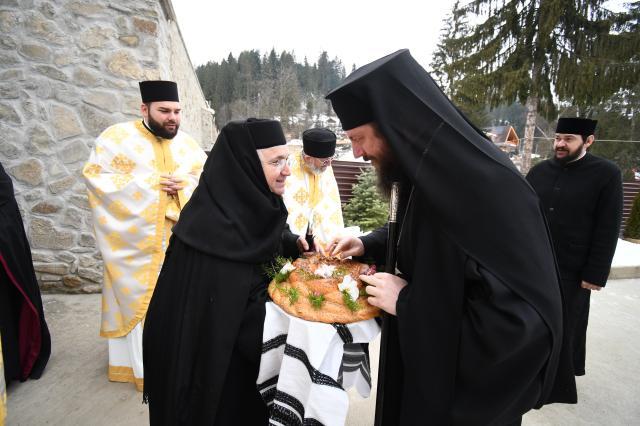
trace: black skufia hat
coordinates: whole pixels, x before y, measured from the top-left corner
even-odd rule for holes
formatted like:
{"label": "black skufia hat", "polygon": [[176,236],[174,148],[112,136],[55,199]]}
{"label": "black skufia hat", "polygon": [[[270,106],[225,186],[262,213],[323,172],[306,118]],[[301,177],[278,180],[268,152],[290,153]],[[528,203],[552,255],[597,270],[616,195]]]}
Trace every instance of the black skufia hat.
{"label": "black skufia hat", "polygon": [[340,120],[343,130],[347,131],[359,126],[369,123],[373,121],[373,114],[367,103],[353,94],[345,91],[340,91],[338,92],[330,92],[326,98],[331,100],[332,106]]}
{"label": "black skufia hat", "polygon": [[286,145],[286,139],[279,121],[268,119],[248,118],[245,123],[246,129],[251,135],[254,145],[256,149],[263,149],[281,145]]}
{"label": "black skufia hat", "polygon": [[143,104],[144,103],[158,102],[165,101],[179,102],[178,92],[176,83],[172,81],[157,80],[141,81],[139,84]]}
{"label": "black skufia hat", "polygon": [[319,158],[327,158],[331,157],[335,154],[336,140],[336,134],[325,128],[313,128],[304,131],[302,134],[303,148],[304,153],[312,157]]}
{"label": "black skufia hat", "polygon": [[597,123],[597,120],[575,117],[562,117],[558,119],[555,133],[565,134],[586,135],[593,135],[595,131]]}

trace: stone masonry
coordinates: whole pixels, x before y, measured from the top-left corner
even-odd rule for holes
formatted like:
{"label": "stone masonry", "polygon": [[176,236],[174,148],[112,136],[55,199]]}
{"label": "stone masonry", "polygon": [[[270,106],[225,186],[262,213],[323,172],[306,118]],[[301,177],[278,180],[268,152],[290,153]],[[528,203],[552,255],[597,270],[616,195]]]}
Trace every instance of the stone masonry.
{"label": "stone masonry", "polygon": [[13,179],[16,195],[32,250],[34,266],[42,290],[56,292],[98,292],[101,287],[103,271],[93,232],[93,227],[81,171],[96,137],[110,124],[140,118],[140,103],[138,81],[146,79],[170,79],[178,82],[183,112],[181,128],[198,140],[206,150],[213,144],[216,134],[212,110],[208,107],[182,40],[170,0],[130,0],[123,2],[100,0],[1,0],[0,6],[0,161]]}

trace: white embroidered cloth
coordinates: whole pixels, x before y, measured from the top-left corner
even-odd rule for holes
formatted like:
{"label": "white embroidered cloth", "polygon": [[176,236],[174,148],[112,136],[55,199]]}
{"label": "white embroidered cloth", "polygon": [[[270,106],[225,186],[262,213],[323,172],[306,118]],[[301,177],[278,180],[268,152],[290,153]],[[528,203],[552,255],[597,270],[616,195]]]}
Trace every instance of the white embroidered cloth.
{"label": "white embroidered cloth", "polygon": [[267,302],[266,309],[262,354],[257,386],[269,408],[271,425],[344,425],[350,403],[346,390],[354,386],[362,397],[368,397],[371,389],[370,367],[367,343],[371,342],[381,330],[375,319],[349,324],[328,324],[306,321],[289,315],[272,302]]}

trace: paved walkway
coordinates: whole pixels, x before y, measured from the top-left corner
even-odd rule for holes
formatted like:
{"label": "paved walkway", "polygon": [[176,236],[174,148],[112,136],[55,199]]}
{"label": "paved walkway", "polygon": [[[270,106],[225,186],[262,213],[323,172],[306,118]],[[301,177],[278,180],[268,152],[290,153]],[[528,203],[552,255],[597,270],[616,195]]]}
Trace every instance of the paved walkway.
{"label": "paved walkway", "polygon": [[[100,304],[100,295],[45,295],[43,299],[53,342],[52,358],[41,380],[11,384],[8,394],[8,426],[67,425],[143,425],[148,423],[147,409],[141,402],[141,395],[129,384],[111,383],[106,380],[107,350],[106,341],[98,336]],[[524,426],[561,425],[625,425],[640,424],[640,380],[640,279],[610,281],[604,292],[593,295],[588,344],[587,375],[578,379],[580,404],[576,405],[554,405],[527,414],[523,422]],[[347,426],[368,426],[373,424],[374,398],[362,399],[353,392],[351,396],[351,408]],[[372,360],[377,360],[377,345],[372,345]]]}

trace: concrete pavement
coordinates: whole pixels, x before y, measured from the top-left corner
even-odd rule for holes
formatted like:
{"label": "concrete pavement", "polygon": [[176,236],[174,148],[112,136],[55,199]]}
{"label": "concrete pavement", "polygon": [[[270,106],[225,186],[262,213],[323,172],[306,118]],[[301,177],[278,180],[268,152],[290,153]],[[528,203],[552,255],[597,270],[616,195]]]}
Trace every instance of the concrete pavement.
{"label": "concrete pavement", "polygon": [[[12,384],[8,390],[8,426],[64,425],[143,425],[148,423],[147,407],[141,404],[141,394],[136,392],[132,384],[111,383],[106,380],[107,352],[106,341],[98,336],[100,317],[100,295],[43,295],[45,310],[53,341],[52,357],[41,380]],[[576,405],[554,405],[526,414],[523,422],[524,426],[565,425],[623,425],[640,424],[640,381],[640,279],[611,280],[603,292],[593,294],[587,350],[587,375],[577,379],[580,403]],[[362,399],[354,392],[350,392],[351,406],[347,426],[368,426],[373,424],[374,398]],[[375,378],[378,345],[372,345],[372,359]]]}

